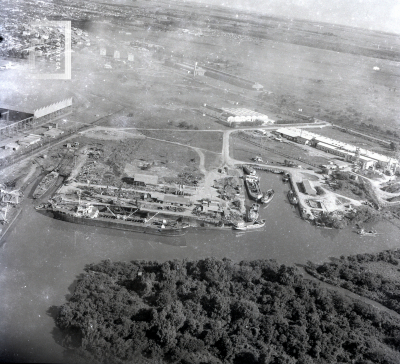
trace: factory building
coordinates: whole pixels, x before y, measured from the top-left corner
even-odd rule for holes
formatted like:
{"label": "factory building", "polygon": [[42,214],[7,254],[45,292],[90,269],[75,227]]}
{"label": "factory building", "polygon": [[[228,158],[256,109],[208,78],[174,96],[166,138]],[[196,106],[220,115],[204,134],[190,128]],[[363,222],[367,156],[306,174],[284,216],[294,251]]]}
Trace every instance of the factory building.
{"label": "factory building", "polygon": [[217,108],[204,104],[201,110],[204,114],[217,118],[220,123],[227,126],[235,128],[241,126],[254,126],[268,124],[272,124],[276,121],[269,119],[268,116],[249,109],[243,108]]}
{"label": "factory building", "polygon": [[308,144],[314,146],[315,148],[342,158],[346,161],[357,163],[364,169],[368,169],[378,167],[395,173],[399,165],[399,161],[397,159],[377,153],[342,142],[304,130],[292,127],[276,129],[276,134],[280,135],[285,138],[292,141],[304,144]]}
{"label": "factory building", "polygon": [[72,113],[72,97],[58,102],[57,102],[47,106],[32,110],[23,111],[19,108],[18,112],[14,107],[5,107],[5,104],[0,110],[0,140],[3,134],[9,136],[34,125],[55,120],[68,115]]}

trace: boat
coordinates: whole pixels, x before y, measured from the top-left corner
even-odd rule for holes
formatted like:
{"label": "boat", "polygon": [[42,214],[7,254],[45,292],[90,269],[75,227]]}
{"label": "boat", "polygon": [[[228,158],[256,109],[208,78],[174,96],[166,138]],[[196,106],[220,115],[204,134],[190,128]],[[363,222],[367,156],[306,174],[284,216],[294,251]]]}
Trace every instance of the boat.
{"label": "boat", "polygon": [[265,226],[265,224],[266,220],[264,219],[262,220],[258,220],[251,222],[247,223],[243,222],[236,223],[233,227],[234,230],[243,230],[241,231],[247,230],[251,230],[261,228]]}
{"label": "boat", "polygon": [[290,203],[294,205],[297,205],[298,203],[298,199],[293,191],[294,190],[289,190],[287,195]]}
{"label": "boat", "polygon": [[245,184],[248,194],[250,198],[256,201],[259,201],[263,196],[260,189],[259,184],[259,179],[257,176],[253,176],[247,175],[249,176],[245,176]]}
{"label": "boat", "polygon": [[59,175],[58,173],[53,171],[45,176],[44,177],[33,192],[32,197],[35,199],[41,198],[50,188],[54,186],[56,182]]}
{"label": "boat", "polygon": [[34,207],[37,210],[50,210],[52,209],[52,205],[49,203],[42,203]]}
{"label": "boat", "polygon": [[190,225],[185,223],[179,223],[175,221],[168,224],[166,220],[159,221],[157,220],[145,219],[139,216],[131,214],[131,215],[114,213],[109,209],[110,212],[100,212],[97,207],[89,204],[85,205],[79,205],[75,208],[71,209],[56,205],[53,205],[52,211],[53,211],[54,218],[73,223],[109,228],[159,235],[174,236],[183,236],[186,232],[186,228],[190,227]]}
{"label": "boat", "polygon": [[262,202],[260,203],[266,204],[270,202],[273,198],[275,193],[273,189],[271,189],[264,193],[263,195],[260,201]]}
{"label": "boat", "polygon": [[259,205],[255,203],[249,208],[249,209],[246,217],[248,222],[253,222],[257,220],[259,216]]}
{"label": "boat", "polygon": [[243,168],[244,172],[248,175],[256,176],[256,172],[253,167],[246,165],[244,165]]}
{"label": "boat", "polygon": [[373,229],[368,231],[366,231],[362,228],[358,230],[357,233],[358,234],[362,236],[375,236],[377,235],[377,231]]}

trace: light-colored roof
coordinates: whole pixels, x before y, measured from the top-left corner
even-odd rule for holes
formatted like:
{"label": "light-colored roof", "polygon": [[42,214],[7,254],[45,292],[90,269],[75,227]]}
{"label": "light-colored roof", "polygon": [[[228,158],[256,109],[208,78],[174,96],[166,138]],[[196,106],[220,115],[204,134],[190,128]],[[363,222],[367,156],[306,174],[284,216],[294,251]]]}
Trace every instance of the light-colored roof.
{"label": "light-colored roof", "polygon": [[134,181],[137,182],[142,182],[146,184],[151,184],[155,185],[158,184],[158,176],[154,175],[138,174],[134,174]]}
{"label": "light-colored roof", "polygon": [[188,205],[190,204],[190,199],[189,199],[185,197],[173,195],[169,195],[165,194],[163,199],[164,203],[174,203]]}
{"label": "light-colored roof", "polygon": [[318,142],[317,145],[325,148],[333,150],[337,150],[338,148],[332,145],[321,142]]}
{"label": "light-colored roof", "polygon": [[17,149],[21,146],[19,145],[15,142],[10,142],[8,143],[3,146],[7,149]]}
{"label": "light-colored roof", "polygon": [[222,108],[223,111],[230,113],[236,116],[252,116],[257,117],[261,119],[268,119],[268,116],[249,109],[243,108]]}
{"label": "light-colored roof", "polygon": [[[353,145],[346,143],[317,134],[302,129],[291,127],[277,129],[277,132],[286,135],[293,137],[302,136],[303,138],[314,139],[319,143],[327,148],[328,146],[335,147],[347,153],[354,153],[357,151],[357,147]],[[361,148],[359,150],[360,155],[362,155],[381,162],[392,163],[398,163],[398,161],[390,157]]]}
{"label": "light-colored roof", "polygon": [[57,136],[64,133],[64,131],[60,129],[54,128],[53,128],[43,133],[46,136]]}
{"label": "light-colored roof", "polygon": [[17,142],[21,143],[25,143],[32,144],[37,142],[41,140],[41,137],[38,135],[32,134],[30,134],[26,136]]}
{"label": "light-colored roof", "polygon": [[316,191],[311,182],[307,179],[303,179],[303,184],[306,194],[313,195],[317,194],[316,193]]}

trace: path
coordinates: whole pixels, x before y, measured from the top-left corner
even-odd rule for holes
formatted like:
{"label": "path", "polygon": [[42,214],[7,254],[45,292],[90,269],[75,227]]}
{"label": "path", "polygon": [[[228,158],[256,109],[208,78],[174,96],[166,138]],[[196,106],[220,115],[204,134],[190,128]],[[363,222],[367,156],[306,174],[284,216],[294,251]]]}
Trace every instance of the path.
{"label": "path", "polygon": [[381,311],[383,311],[395,317],[400,321],[400,314],[375,301],[363,296],[359,295],[344,288],[329,284],[318,279],[309,274],[302,266],[303,269],[301,273],[305,279],[308,279],[312,281],[317,282],[321,285],[327,289],[336,291],[337,292],[352,299],[361,301],[368,304]]}

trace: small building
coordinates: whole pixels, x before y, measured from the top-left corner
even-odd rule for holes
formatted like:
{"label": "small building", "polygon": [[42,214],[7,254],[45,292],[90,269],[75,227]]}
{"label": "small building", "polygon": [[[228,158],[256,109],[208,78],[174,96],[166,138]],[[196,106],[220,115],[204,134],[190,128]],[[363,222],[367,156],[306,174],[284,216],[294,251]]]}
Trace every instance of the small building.
{"label": "small building", "polygon": [[5,150],[11,150],[15,151],[19,149],[20,147],[21,146],[14,142],[10,142],[4,145],[4,147]]}
{"label": "small building", "polygon": [[334,166],[335,165],[337,169],[342,170],[348,167],[349,165],[349,164],[343,161],[339,160],[335,160],[334,162]]}
{"label": "small building", "polygon": [[296,141],[299,134],[294,130],[287,128],[282,128],[278,129],[273,133],[279,135],[291,141]]}
{"label": "small building", "polygon": [[43,133],[43,136],[52,138],[56,138],[60,136],[60,135],[64,133],[64,131],[60,129],[56,128],[53,128]]}
{"label": "small building", "polygon": [[375,168],[377,161],[373,159],[369,158],[365,156],[359,156],[357,162],[361,167],[363,169],[368,169]]}
{"label": "small building", "polygon": [[222,108],[222,110],[230,115],[228,118],[228,122],[232,123],[236,123],[253,122],[258,122],[266,124],[268,123],[273,125],[274,121],[270,119],[267,115],[259,113],[255,111],[249,109],[243,108]]}
{"label": "small building", "polygon": [[297,136],[295,140],[296,140],[296,142],[300,144],[304,144],[306,145],[310,144],[311,139],[305,136],[301,135],[299,136]]}
{"label": "small building", "polygon": [[133,62],[134,60],[134,55],[130,53],[128,55],[128,61],[129,61]]}
{"label": "small building", "polygon": [[48,129],[57,128],[58,128],[58,122],[51,122],[53,123],[48,123],[47,125]]}
{"label": "small building", "polygon": [[304,179],[302,182],[304,188],[304,192],[309,195],[312,196],[316,196],[317,194],[316,190],[312,184],[310,180]]}
{"label": "small building", "polygon": [[114,59],[119,59],[120,57],[120,52],[117,50],[115,50],[114,53]]}
{"label": "small building", "polygon": [[180,206],[189,206],[190,204],[190,199],[185,197],[180,196],[172,195],[165,194],[163,197],[163,202],[164,204],[168,204]]}
{"label": "small building", "polygon": [[135,184],[140,185],[146,186],[147,185],[157,185],[158,183],[158,176],[156,175],[137,174],[136,174],[133,175],[134,182]]}
{"label": "small building", "polygon": [[39,142],[41,140],[41,136],[33,134],[29,134],[22,139],[18,141],[19,145],[26,147],[27,146],[32,145]]}

